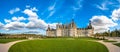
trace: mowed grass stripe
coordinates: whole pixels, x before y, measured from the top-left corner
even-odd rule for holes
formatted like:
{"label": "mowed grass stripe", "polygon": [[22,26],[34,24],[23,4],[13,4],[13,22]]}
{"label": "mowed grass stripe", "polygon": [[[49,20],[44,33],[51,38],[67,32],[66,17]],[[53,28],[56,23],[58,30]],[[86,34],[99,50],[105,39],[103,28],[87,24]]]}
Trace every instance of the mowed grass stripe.
{"label": "mowed grass stripe", "polygon": [[12,46],[9,50],[9,52],[108,52],[107,48],[102,44],[101,44],[97,42],[82,40],[77,40],[79,39],[75,40],[77,39],[73,40],[58,40],[54,39],[56,40],[32,40],[18,43]]}

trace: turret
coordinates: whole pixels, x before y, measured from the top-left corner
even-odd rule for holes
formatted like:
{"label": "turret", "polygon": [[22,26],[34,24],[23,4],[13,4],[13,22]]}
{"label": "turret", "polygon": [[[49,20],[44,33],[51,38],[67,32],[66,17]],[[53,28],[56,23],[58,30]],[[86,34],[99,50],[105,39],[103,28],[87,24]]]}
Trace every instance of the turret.
{"label": "turret", "polygon": [[50,31],[50,26],[48,25],[47,31]]}
{"label": "turret", "polygon": [[94,27],[93,29],[92,25],[90,20],[88,27],[86,28],[91,30],[88,32],[92,32],[88,35],[90,36],[93,36],[94,34]]}
{"label": "turret", "polygon": [[62,24],[61,26],[59,22],[56,26],[56,35],[57,37],[61,37],[62,35],[62,29],[61,28]]}
{"label": "turret", "polygon": [[69,33],[70,31],[69,36],[71,37],[75,37],[77,34],[77,30],[76,25],[73,19],[72,20],[72,21],[69,25]]}
{"label": "turret", "polygon": [[88,29],[92,29],[93,28],[90,20],[88,27],[86,28]]}
{"label": "turret", "polygon": [[56,29],[60,29],[61,25],[60,27],[60,23],[59,22],[56,26]]}
{"label": "turret", "polygon": [[46,31],[46,35],[49,36],[51,36],[50,31],[50,26],[48,24],[48,27]]}
{"label": "turret", "polygon": [[76,26],[74,20],[72,18],[72,21],[70,25],[70,28],[76,28]]}

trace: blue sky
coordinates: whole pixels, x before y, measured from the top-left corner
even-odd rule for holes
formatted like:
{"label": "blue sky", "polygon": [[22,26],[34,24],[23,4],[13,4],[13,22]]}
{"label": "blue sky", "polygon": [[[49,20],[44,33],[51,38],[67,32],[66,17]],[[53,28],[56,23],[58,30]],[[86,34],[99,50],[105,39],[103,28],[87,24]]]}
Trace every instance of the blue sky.
{"label": "blue sky", "polygon": [[95,29],[95,32],[103,32],[108,30],[112,30],[111,31],[117,28],[119,29],[120,19],[120,0],[1,0],[0,3],[0,32],[5,33],[24,33],[28,32],[39,33],[45,34],[45,30],[46,30],[48,25],[50,25],[51,28],[55,28],[57,23],[59,22],[63,24],[65,24],[70,23],[71,19],[75,19],[74,20],[78,28],[85,28],[88,24],[90,19],[92,21],[92,25]]}

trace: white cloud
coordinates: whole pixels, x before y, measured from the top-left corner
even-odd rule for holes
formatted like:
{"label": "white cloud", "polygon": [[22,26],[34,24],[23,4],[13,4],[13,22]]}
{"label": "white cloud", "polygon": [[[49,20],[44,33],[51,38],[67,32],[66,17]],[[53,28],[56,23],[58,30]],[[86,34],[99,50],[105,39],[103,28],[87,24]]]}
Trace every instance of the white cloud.
{"label": "white cloud", "polygon": [[44,29],[44,31],[47,27],[47,25],[43,20],[39,19],[37,19],[33,22],[34,21],[28,21],[30,22],[26,24],[26,28],[33,29]]}
{"label": "white cloud", "polygon": [[103,1],[99,6],[97,3],[96,7],[102,10],[109,10],[109,9],[112,5],[112,7],[117,4],[111,0],[107,0]]}
{"label": "white cloud", "polygon": [[22,12],[24,13],[31,17],[38,17],[38,16],[35,11],[34,13],[33,11],[29,9],[26,9]]}
{"label": "white cloud", "polygon": [[29,16],[28,20],[30,21],[26,24],[26,28],[33,29],[41,28],[40,27],[41,22],[37,22],[40,21],[42,21],[38,19],[38,16],[36,12],[33,12],[33,10],[27,9],[25,9],[24,12],[26,14]]}
{"label": "white cloud", "polygon": [[20,8],[16,8],[9,11],[10,14],[14,14],[16,12],[20,11]]}
{"label": "white cloud", "polygon": [[103,32],[108,31],[110,27],[115,27],[113,26],[119,25],[111,20],[113,19],[109,19],[108,17],[104,16],[94,16],[90,19],[92,22],[92,26],[93,26],[95,30],[95,34],[97,32]]}
{"label": "white cloud", "polygon": [[6,30],[19,30],[24,29],[25,25],[25,23],[16,21],[15,22],[11,22],[5,25],[4,28]]}
{"label": "white cloud", "polygon": [[56,3],[56,2],[47,9],[50,11],[51,11],[55,9]]}
{"label": "white cloud", "polygon": [[22,17],[14,17],[16,16],[12,17],[12,19],[4,19],[5,23],[7,23],[7,24],[12,22],[19,21],[17,22],[24,20],[26,20],[26,18]]}
{"label": "white cloud", "polygon": [[16,21],[17,19],[17,17],[11,17],[13,18],[11,19]]}
{"label": "white cloud", "polygon": [[37,7],[34,7],[30,9],[33,11],[37,11],[39,10],[35,8]]}
{"label": "white cloud", "polygon": [[41,29],[46,30],[46,29],[48,25],[44,20],[38,18],[38,17],[37,13],[32,10],[28,9],[25,9],[24,12],[26,14],[29,16],[28,20],[30,21],[26,24],[26,28],[31,29]]}
{"label": "white cloud", "polygon": [[[43,20],[39,18],[39,17],[36,12],[37,12],[37,10],[34,6],[33,8],[25,9],[23,12],[23,13],[28,15],[28,18],[26,18],[22,16],[17,17],[15,16],[10,19],[4,19],[4,21],[8,24],[3,25],[5,24],[0,23],[0,28],[3,28],[5,30],[10,30],[8,31],[15,30],[22,30],[26,29],[33,30],[39,30],[37,29],[41,30],[45,30],[44,31],[47,29],[48,25],[49,24],[50,24],[50,27],[55,29],[56,27],[56,23],[47,23]],[[27,23],[23,22],[20,22],[23,20],[28,20],[28,22]],[[52,14],[51,13],[51,15],[52,15]],[[41,32],[40,31],[40,33],[41,33]],[[45,32],[44,33],[45,35]]]}
{"label": "white cloud", "polygon": [[[57,23],[49,23],[47,24],[51,27],[49,28],[56,29],[56,24],[59,24]],[[47,27],[48,27],[48,26],[47,25]]]}
{"label": "white cloud", "polygon": [[72,18],[75,18],[75,13],[82,8],[82,4],[83,0],[75,0],[75,5],[71,7],[73,11],[73,13],[72,16],[73,14]]}
{"label": "white cloud", "polygon": [[96,7],[102,10],[108,10],[107,6],[108,2],[109,1],[106,1],[104,2],[100,5],[96,5]]}
{"label": "white cloud", "polygon": [[120,20],[120,8],[118,9],[113,10],[112,14],[111,18],[112,16],[112,19],[116,21],[116,20]]}
{"label": "white cloud", "polygon": [[12,20],[15,21],[20,21],[25,20],[27,19],[22,16],[20,17],[14,17],[16,16],[12,17]]}
{"label": "white cloud", "polygon": [[73,6],[72,7],[73,10],[75,11],[79,10],[82,6],[82,4],[83,0],[77,0],[75,5]]}
{"label": "white cloud", "polygon": [[80,8],[74,6],[72,7],[74,11],[76,11],[80,9]]}
{"label": "white cloud", "polygon": [[26,8],[30,8],[30,5],[26,5]]}
{"label": "white cloud", "polygon": [[54,9],[55,5],[51,6],[49,8],[50,11]]}
{"label": "white cloud", "polygon": [[[33,34],[40,34],[44,32],[41,30],[27,30],[26,32],[22,32],[22,33]],[[42,31],[42,32],[41,33],[41,31]]]}
{"label": "white cloud", "polygon": [[5,19],[4,18],[5,23],[7,23],[11,22],[11,20]]}
{"label": "white cloud", "polygon": [[107,5],[103,3],[103,4],[100,5],[102,6],[98,5],[97,4],[97,8],[101,9],[102,10],[107,10],[109,9],[105,6]]}
{"label": "white cloud", "polygon": [[55,8],[56,4],[57,1],[54,1],[56,2],[52,5],[48,7],[48,11],[50,11],[49,15],[46,17],[48,18],[52,16],[55,12]]}
{"label": "white cloud", "polygon": [[77,3],[79,8],[83,6],[81,4],[83,0],[78,0]]}
{"label": "white cloud", "polygon": [[3,29],[4,24],[0,22],[0,29]]}
{"label": "white cloud", "polygon": [[49,15],[48,14],[47,18],[52,16],[55,12],[56,11],[51,11]]}

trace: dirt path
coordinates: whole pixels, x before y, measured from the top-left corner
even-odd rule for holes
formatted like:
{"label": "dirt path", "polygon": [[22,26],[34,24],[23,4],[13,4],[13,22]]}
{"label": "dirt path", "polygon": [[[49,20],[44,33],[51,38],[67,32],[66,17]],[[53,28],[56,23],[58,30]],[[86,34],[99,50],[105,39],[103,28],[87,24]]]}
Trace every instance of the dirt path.
{"label": "dirt path", "polygon": [[26,40],[19,40],[17,41],[11,42],[3,44],[0,44],[0,52],[8,52],[9,48],[16,43],[24,41],[28,41]]}
{"label": "dirt path", "polygon": [[112,43],[100,41],[97,41],[103,44],[108,48],[109,52],[120,52],[120,47],[117,46],[112,44]]}

